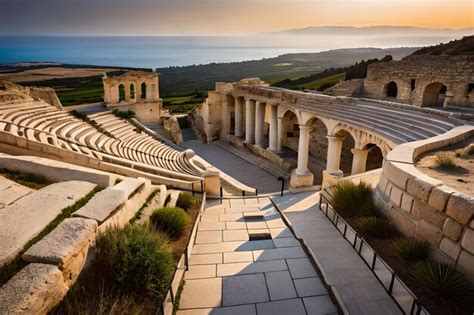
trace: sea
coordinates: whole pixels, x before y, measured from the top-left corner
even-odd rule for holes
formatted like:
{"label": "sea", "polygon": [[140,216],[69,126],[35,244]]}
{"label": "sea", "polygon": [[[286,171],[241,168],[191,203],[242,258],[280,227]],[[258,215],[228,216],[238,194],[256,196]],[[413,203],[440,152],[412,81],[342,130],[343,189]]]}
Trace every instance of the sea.
{"label": "sea", "polygon": [[411,38],[371,39],[363,38],[305,37],[260,35],[262,36],[111,36],[96,37],[92,36],[0,36],[0,63],[37,62],[53,62],[74,64],[113,66],[145,68],[157,68],[206,64],[213,63],[236,62],[274,57],[289,53],[313,53],[336,48],[367,47],[378,47],[382,48],[402,46],[416,46],[435,43],[439,43],[439,39],[435,38],[421,39]]}

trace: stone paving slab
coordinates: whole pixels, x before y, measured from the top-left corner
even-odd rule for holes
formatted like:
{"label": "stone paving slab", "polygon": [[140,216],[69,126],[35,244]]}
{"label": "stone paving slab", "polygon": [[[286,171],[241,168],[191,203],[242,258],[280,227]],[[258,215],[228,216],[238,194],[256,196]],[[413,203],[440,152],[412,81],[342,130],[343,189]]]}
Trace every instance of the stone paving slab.
{"label": "stone paving slab", "polygon": [[265,277],[270,297],[272,301],[284,299],[296,298],[297,296],[295,288],[291,277],[288,271],[281,271],[277,272],[269,272],[265,273]]}
{"label": "stone paving slab", "polygon": [[259,250],[253,251],[255,261],[264,261],[275,260],[295,258],[303,258],[307,257],[305,251],[300,247],[290,247],[288,248],[283,248],[271,249]]}
{"label": "stone paving slab", "polygon": [[185,280],[192,279],[214,278],[216,277],[216,265],[194,265],[189,267],[188,271],[185,274]]}
{"label": "stone paving slab", "polygon": [[182,292],[180,302],[180,309],[203,308],[216,307],[220,307],[222,303],[222,278],[212,278],[210,279],[187,280]]}
{"label": "stone paving slab", "polygon": [[269,301],[269,298],[264,276],[263,274],[258,274],[254,275],[241,275],[223,278],[223,306],[237,305],[261,302]]}
{"label": "stone paving slab", "polygon": [[189,260],[189,264],[192,265],[218,264],[223,263],[222,253],[219,253],[215,254],[211,254],[195,255],[191,255]]}
{"label": "stone paving slab", "polygon": [[253,260],[253,253],[251,252],[230,252],[228,253],[224,253],[224,263],[226,264],[230,263],[243,262],[252,262]]}
{"label": "stone paving slab", "polygon": [[334,315],[338,314],[337,310],[328,295],[323,295],[321,296],[307,297],[303,299],[306,309],[309,315]]}
{"label": "stone paving slab", "polygon": [[246,305],[232,306],[217,308],[212,308],[200,309],[188,310],[178,311],[177,314],[180,315],[256,315],[256,308],[255,304],[250,304]]}
{"label": "stone paving slab", "polygon": [[29,241],[36,236],[67,207],[71,206],[84,197],[94,189],[97,185],[86,182],[76,181],[69,181],[67,182],[55,183],[27,195],[8,206],[0,209],[0,250],[0,266],[14,259]]}
{"label": "stone paving slab", "polygon": [[223,240],[224,242],[235,241],[245,241],[249,240],[249,234],[247,230],[230,230],[228,231],[223,231]]}
{"label": "stone paving slab", "polygon": [[0,176],[0,206],[7,206],[26,195],[34,191],[34,190],[25,186],[19,184],[6,178]]}
{"label": "stone paving slab", "polygon": [[293,281],[297,291],[298,297],[303,297],[312,296],[323,295],[327,294],[327,291],[320,279],[317,277],[313,277],[311,278],[306,278],[296,279]]}
{"label": "stone paving slab", "polygon": [[222,231],[200,231],[197,235],[195,243],[198,244],[214,243],[218,243],[222,242]]}
{"label": "stone paving slab", "polygon": [[217,276],[227,276],[249,274],[269,272],[276,271],[289,270],[284,260],[272,260],[274,261],[260,262],[251,262],[233,263],[229,263],[221,264],[217,265]]}
{"label": "stone paving slab", "polygon": [[296,315],[305,315],[307,314],[303,303],[301,299],[289,299],[287,300],[277,301],[266,303],[261,303],[257,304],[257,314],[262,315],[289,315],[287,314]]}
{"label": "stone paving slab", "polygon": [[93,219],[97,221],[100,224],[113,214],[120,205],[127,201],[127,196],[124,191],[115,189],[108,188],[101,191],[94,195],[94,197],[84,206],[75,212],[74,211],[73,216],[78,217]]}

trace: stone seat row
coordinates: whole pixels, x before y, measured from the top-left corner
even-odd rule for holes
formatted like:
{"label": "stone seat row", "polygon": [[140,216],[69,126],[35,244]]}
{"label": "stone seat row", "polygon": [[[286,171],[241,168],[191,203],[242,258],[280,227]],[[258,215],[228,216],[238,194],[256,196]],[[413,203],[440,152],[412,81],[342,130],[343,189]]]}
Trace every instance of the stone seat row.
{"label": "stone seat row", "polygon": [[99,132],[93,127],[72,116],[68,113],[42,103],[34,103],[21,106],[0,106],[0,119],[3,123],[2,130],[10,132],[17,136],[24,137],[29,140],[56,146],[72,151],[94,157],[99,157],[92,151],[96,151],[118,157],[185,174],[196,175],[200,173],[187,160],[184,153],[176,150],[163,143],[158,141],[147,135],[138,134],[131,124],[120,121],[128,128],[126,140],[112,138]]}

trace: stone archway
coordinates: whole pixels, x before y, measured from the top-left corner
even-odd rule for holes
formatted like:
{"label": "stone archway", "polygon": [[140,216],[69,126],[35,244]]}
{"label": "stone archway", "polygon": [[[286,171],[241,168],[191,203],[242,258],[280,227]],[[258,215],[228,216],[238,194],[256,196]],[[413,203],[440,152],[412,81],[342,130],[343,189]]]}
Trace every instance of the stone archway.
{"label": "stone archway", "polygon": [[447,90],[447,86],[439,82],[435,82],[426,86],[423,93],[422,106],[430,106],[441,107],[443,106]]}
{"label": "stone archway", "polygon": [[122,84],[121,83],[118,87],[119,95],[119,102],[124,101],[125,101],[126,97],[125,86]]}
{"label": "stone archway", "polygon": [[393,98],[397,98],[398,92],[398,87],[395,81],[391,81],[385,86],[384,90],[384,94],[386,97]]}
{"label": "stone archway", "polygon": [[352,170],[352,166],[353,154],[351,150],[355,147],[355,140],[350,132],[344,129],[340,129],[335,135],[337,137],[343,137],[339,169],[343,171],[344,176],[350,175]]}
{"label": "stone archway", "polygon": [[147,97],[146,90],[147,86],[146,88],[146,84],[144,81],[141,85],[141,99],[145,100]]}
{"label": "stone archway", "polygon": [[136,97],[135,84],[131,83],[130,86],[130,95],[129,95],[131,100],[135,100]]}
{"label": "stone archway", "polygon": [[307,121],[305,125],[311,128],[309,132],[309,150],[308,169],[313,173],[314,179],[314,184],[318,185],[322,184],[322,176],[323,172],[326,168],[327,164],[328,138],[327,140],[328,131],[327,127],[323,121],[316,117],[312,117]]}
{"label": "stone archway", "polygon": [[368,152],[366,164],[366,171],[368,171],[380,168],[383,166],[383,161],[384,159],[382,151],[376,144],[369,143],[371,144],[366,145],[364,149],[368,150]]}
{"label": "stone archway", "polygon": [[290,110],[288,110],[282,115],[281,124],[281,145],[294,151],[298,151],[299,131],[299,124],[297,114]]}

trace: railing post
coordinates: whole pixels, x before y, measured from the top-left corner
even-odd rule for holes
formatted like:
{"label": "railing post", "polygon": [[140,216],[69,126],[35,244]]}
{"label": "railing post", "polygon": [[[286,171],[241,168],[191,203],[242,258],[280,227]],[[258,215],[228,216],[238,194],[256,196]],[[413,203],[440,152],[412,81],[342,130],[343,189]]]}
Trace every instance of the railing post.
{"label": "railing post", "polygon": [[223,188],[221,185],[220,190],[220,196],[222,199],[223,195]]}
{"label": "railing post", "polygon": [[281,192],[280,196],[283,197],[284,187],[285,179],[281,176],[279,176],[278,179],[279,182],[280,180],[282,184],[281,185]]}
{"label": "railing post", "polygon": [[204,193],[204,184],[202,179],[201,182],[201,193]]}
{"label": "railing post", "polygon": [[242,196],[245,197],[245,192],[246,191],[242,190]]}
{"label": "railing post", "polygon": [[192,184],[192,195],[195,196],[194,183],[195,182],[190,183]]}
{"label": "railing post", "polygon": [[372,264],[371,266],[371,270],[374,271],[376,262],[377,254],[374,252]]}
{"label": "railing post", "polygon": [[392,275],[388,290],[389,295],[391,296],[392,294],[395,278],[395,274],[392,270]]}
{"label": "railing post", "polygon": [[258,196],[258,189],[256,187],[255,191],[255,195]]}

